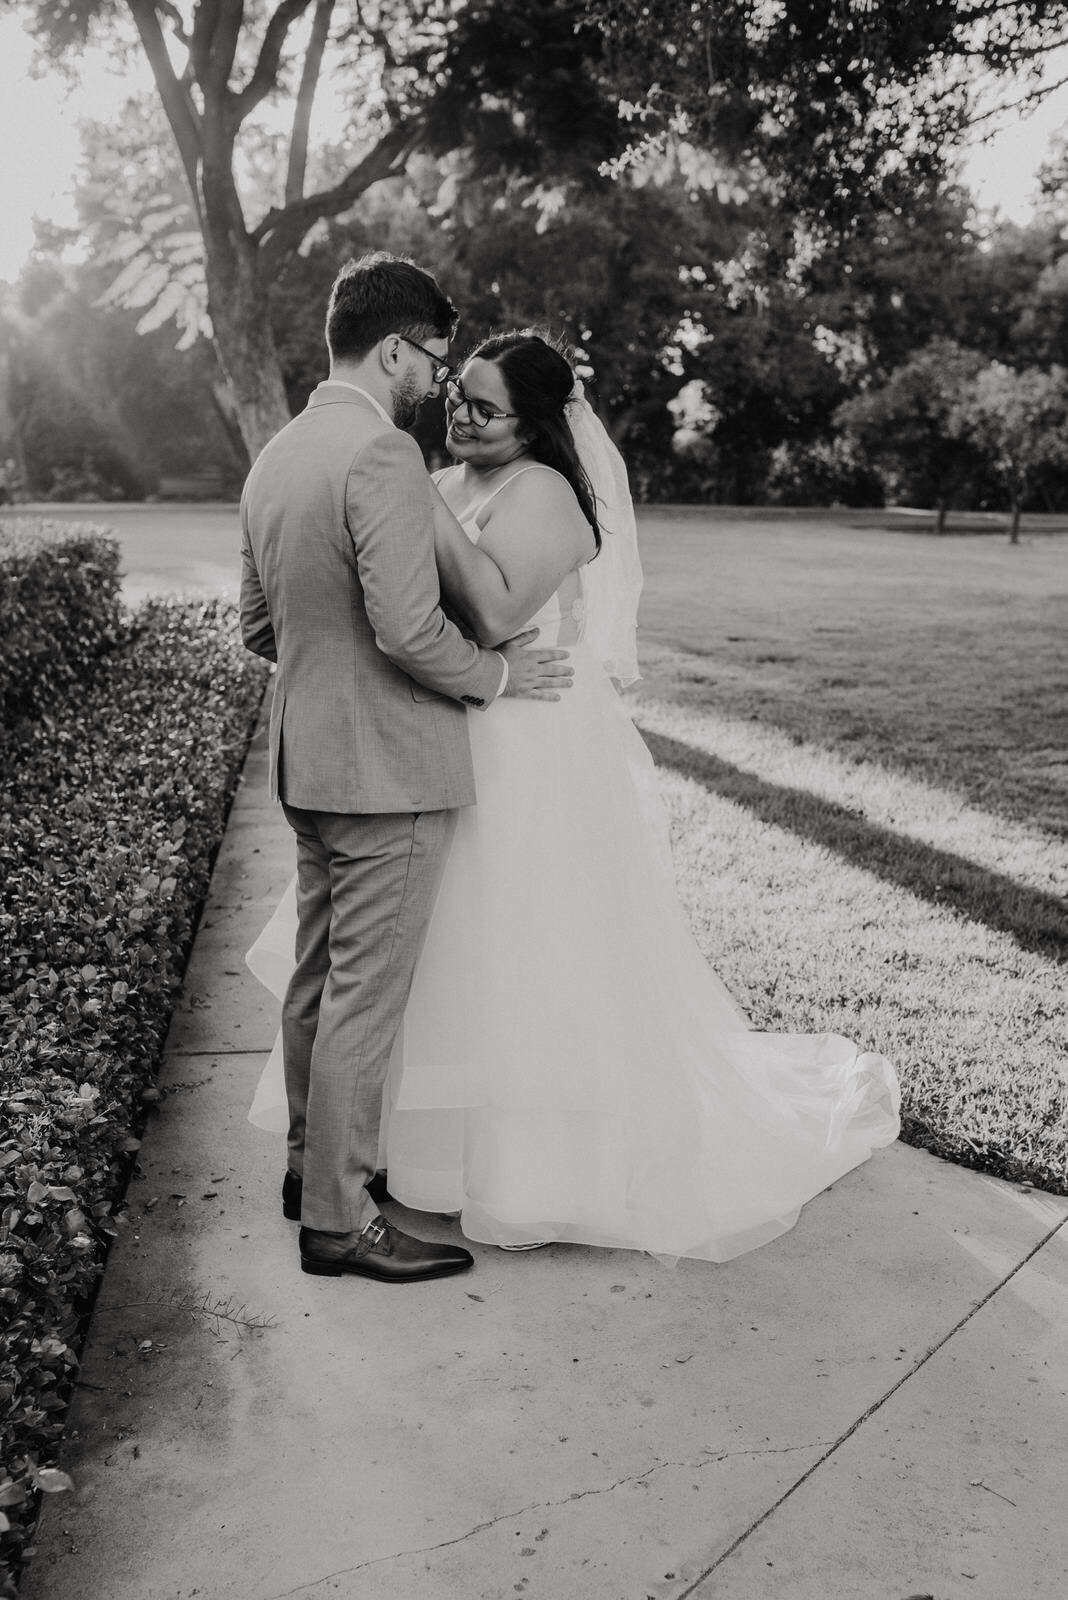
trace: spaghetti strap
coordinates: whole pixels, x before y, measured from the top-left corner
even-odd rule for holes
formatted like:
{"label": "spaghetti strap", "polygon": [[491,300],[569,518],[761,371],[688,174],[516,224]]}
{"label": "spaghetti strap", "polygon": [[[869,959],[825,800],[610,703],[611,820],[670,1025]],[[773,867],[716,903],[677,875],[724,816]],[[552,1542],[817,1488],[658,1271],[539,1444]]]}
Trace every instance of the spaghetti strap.
{"label": "spaghetti strap", "polygon": [[566,485],[567,479],[555,469],[543,463],[534,462],[520,468],[506,478],[498,485],[483,499],[478,502],[476,507],[468,514],[472,516],[478,516],[506,486],[525,473],[536,470],[547,471],[559,476]]}

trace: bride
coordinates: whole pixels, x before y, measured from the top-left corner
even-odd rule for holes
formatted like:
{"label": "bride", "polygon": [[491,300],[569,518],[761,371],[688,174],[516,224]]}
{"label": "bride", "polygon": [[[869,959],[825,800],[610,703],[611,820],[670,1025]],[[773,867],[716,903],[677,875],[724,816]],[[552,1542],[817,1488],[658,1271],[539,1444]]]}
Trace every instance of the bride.
{"label": "bride", "polygon": [[[666,819],[653,764],[615,686],[636,680],[635,625],[641,574],[626,470],[556,345],[527,329],[482,342],[447,387],[449,468],[440,474],[436,550],[444,597],[481,640],[494,644],[529,626],[570,652],[574,683],[556,704],[508,698],[469,722],[479,804],[461,810],[393,1057],[384,1101],[381,1158],[392,1197],[417,1210],[458,1213],[467,1238],[514,1249],[560,1240],[724,1261],[767,1242],[792,1227],[803,1203],[898,1135],[898,1086],[890,1063],[839,1036],[754,1033],[692,939],[675,892]],[[292,968],[295,910],[291,889],[248,958],[253,970],[279,995]],[[280,1052],[275,1049],[249,1115],[263,1127],[286,1126]]]}

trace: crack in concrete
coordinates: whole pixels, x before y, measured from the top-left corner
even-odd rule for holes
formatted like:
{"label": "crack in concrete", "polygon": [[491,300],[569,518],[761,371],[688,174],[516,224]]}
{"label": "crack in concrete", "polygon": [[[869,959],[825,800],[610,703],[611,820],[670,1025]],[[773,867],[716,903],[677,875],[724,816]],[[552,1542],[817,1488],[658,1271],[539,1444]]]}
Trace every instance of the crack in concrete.
{"label": "crack in concrete", "polygon": [[769,1507],[754,1520],[697,1578],[676,1596],[674,1600],[688,1600],[705,1583],[706,1579],[720,1567],[874,1415],[972,1320],[1060,1232],[1068,1226],[1068,1215],[1060,1219],[1007,1274],[971,1307],[946,1334],[928,1349],[900,1379],[896,1382],[841,1434],[809,1468]]}
{"label": "crack in concrete", "polygon": [[267,1600],[292,1600],[296,1596],[309,1594],[321,1585],[372,1567],[416,1556],[423,1556],[461,1544],[497,1525],[532,1513],[562,1508],[589,1497],[597,1497],[613,1493],[621,1487],[644,1481],[656,1473],[671,1469],[697,1470],[740,1456],[763,1456],[823,1448],[827,1441],[816,1442],[782,1447],[770,1447],[715,1452],[706,1449],[698,1460],[658,1461],[640,1473],[626,1476],[608,1485],[575,1492],[561,1499],[539,1502],[501,1514],[476,1525],[461,1535],[424,1547],[404,1550],[358,1563],[320,1576],[294,1588],[265,1598]]}

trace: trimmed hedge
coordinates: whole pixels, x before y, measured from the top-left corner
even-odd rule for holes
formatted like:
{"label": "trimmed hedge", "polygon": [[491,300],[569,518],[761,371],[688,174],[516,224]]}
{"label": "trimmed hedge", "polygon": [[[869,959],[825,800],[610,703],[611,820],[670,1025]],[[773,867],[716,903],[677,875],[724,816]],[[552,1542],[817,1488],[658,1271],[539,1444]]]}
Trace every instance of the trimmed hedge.
{"label": "trimmed hedge", "polygon": [[117,543],[89,524],[75,529],[59,523],[20,519],[0,523],[0,728],[10,727],[22,717],[38,715],[87,673],[101,653],[114,647],[123,632],[123,609],[120,598],[119,550]]}
{"label": "trimmed hedge", "polygon": [[234,609],[216,604],[151,601],[128,622],[125,642],[98,660],[88,681],[57,699],[46,716],[21,722],[6,735],[0,794],[0,1558],[0,1593],[14,1594],[14,1572],[33,1522],[36,1494],[68,1486],[53,1466],[76,1366],[79,1326],[103,1265],[143,1100],[155,1097],[151,1086],[232,795],[266,682],[266,668],[242,649]]}

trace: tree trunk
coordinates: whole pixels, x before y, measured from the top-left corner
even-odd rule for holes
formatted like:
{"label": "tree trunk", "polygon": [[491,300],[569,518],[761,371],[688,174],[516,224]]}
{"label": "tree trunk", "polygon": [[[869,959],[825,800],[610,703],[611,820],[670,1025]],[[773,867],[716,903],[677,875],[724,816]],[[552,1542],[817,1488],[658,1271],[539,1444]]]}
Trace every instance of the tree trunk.
{"label": "tree trunk", "polygon": [[213,348],[205,350],[206,381],[214,404],[215,413],[235,464],[248,467],[248,454],[236,414],[232,395],[219,363],[219,359]]}
{"label": "tree trunk", "polygon": [[[16,361],[11,353],[0,360],[0,441],[3,447],[0,451],[0,481],[6,488],[10,499],[14,500],[19,489],[26,489],[27,482],[25,458],[20,423],[23,409],[17,399],[22,373],[16,370]],[[14,471],[9,470],[8,462],[13,463]]]}
{"label": "tree trunk", "polygon": [[1010,544],[1019,545],[1019,532],[1021,516],[1021,503],[1019,498],[1013,497],[1011,511],[1011,519],[1009,537]]}
{"label": "tree trunk", "polygon": [[207,264],[208,308],[212,323],[216,356],[229,386],[235,412],[249,460],[253,462],[264,446],[290,419],[279,358],[271,328],[268,293],[259,275],[255,246],[233,252],[225,271],[209,259]]}
{"label": "tree trunk", "polygon": [[936,533],[940,536],[945,533],[948,504],[947,499],[943,496],[936,498]]}

